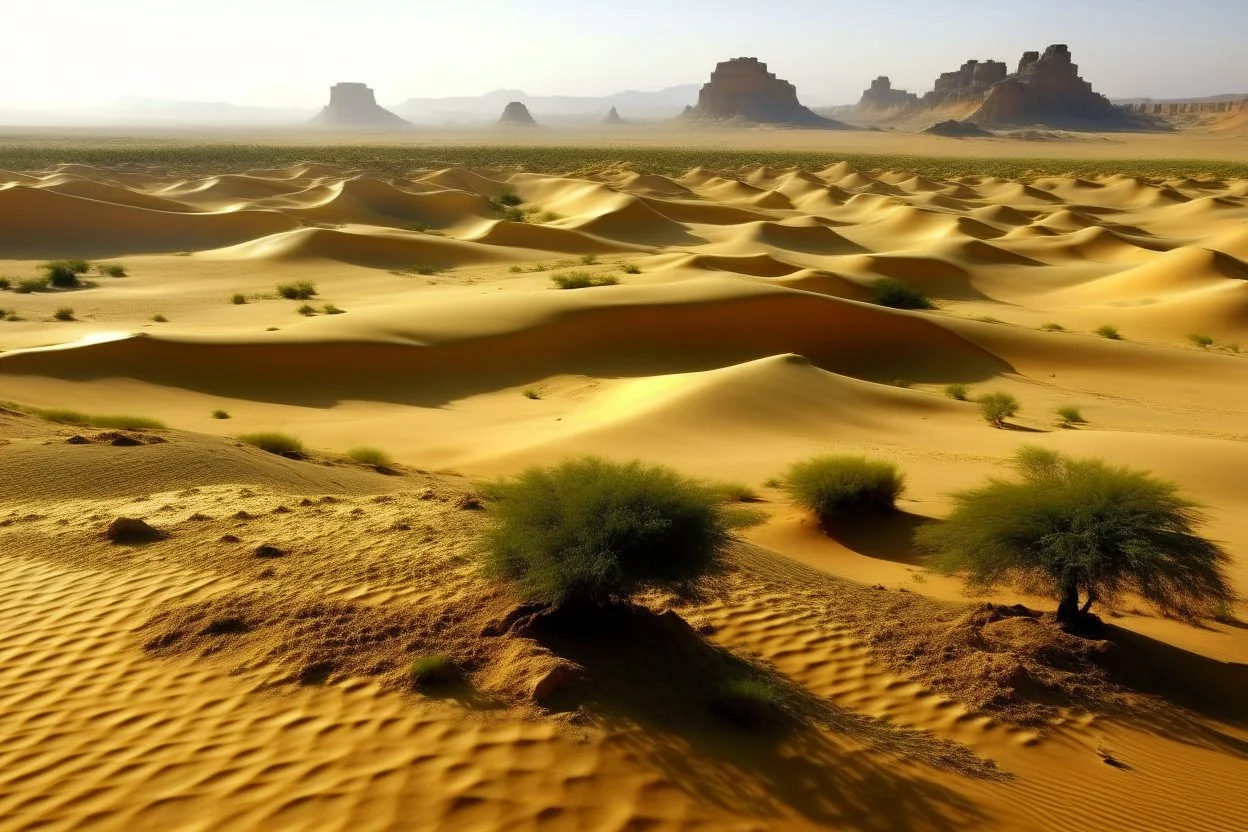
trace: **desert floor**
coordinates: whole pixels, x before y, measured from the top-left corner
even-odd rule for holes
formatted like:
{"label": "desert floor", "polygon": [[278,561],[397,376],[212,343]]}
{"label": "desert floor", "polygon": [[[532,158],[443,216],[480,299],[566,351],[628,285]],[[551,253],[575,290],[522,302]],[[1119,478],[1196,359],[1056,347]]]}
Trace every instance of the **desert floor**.
{"label": "desert floor", "polygon": [[[1248,146],[1231,128],[1188,135],[1102,135],[1067,142],[969,141],[869,132],[828,136],[798,130],[684,138],[686,146],[820,150],[828,160],[809,169],[703,166],[664,176],[621,163],[560,174],[489,166],[382,171],[316,162],[179,171],[144,163],[144,147],[174,147],[176,135],[143,139],[126,164],[80,164],[109,148],[92,135],[3,138],[4,152],[63,154],[61,163],[0,173],[0,340],[0,829],[465,829],[1243,830],[1248,822],[1248,606],[1201,625],[1165,618],[1128,599],[1107,610],[1121,674],[1107,676],[1049,660],[1017,619],[989,620],[975,611],[987,600],[1051,610],[1053,601],[1007,590],[979,596],[925,568],[910,533],[950,509],[949,493],[997,474],[1024,442],[1150,469],[1208,505],[1208,532],[1231,552],[1237,589],[1248,590],[1248,178],[1124,175],[1113,159],[1248,160]],[[765,521],[743,532],[726,588],[702,603],[649,598],[648,605],[679,613],[578,634],[514,633],[499,624],[516,602],[482,574],[474,546],[489,517],[477,496],[480,480],[584,453],[650,461],[756,489]],[[895,460],[909,477],[901,512],[889,520],[824,531],[768,482],[795,460],[833,450]],[[728,660],[772,674],[802,717],[786,731],[745,731],[706,712],[710,672]],[[977,157],[1103,160],[1101,175],[938,178],[838,162],[838,152]],[[124,278],[91,273],[82,288],[17,293],[41,261],[69,256],[124,265]],[[413,657],[449,652],[471,670],[467,684],[431,697],[403,682]],[[1024,406],[1007,431],[988,427],[974,405],[942,394],[947,384],[1014,393]],[[156,418],[167,428],[111,430],[40,419],[45,408]],[[936,310],[903,312],[871,303],[871,282],[893,276],[936,300]],[[267,454],[233,437],[266,429],[297,435],[310,450],[301,460]],[[167,536],[144,546],[113,545],[102,534],[120,516],[143,518]],[[381,471],[345,457],[357,445],[383,448],[396,462]],[[560,291],[550,278],[574,271],[608,284]],[[526,221],[509,221],[490,199],[513,192]],[[581,679],[548,697],[540,688],[574,664]],[[280,298],[278,283],[313,282],[309,299]],[[1087,423],[1060,429],[1055,409],[1078,405]]]}

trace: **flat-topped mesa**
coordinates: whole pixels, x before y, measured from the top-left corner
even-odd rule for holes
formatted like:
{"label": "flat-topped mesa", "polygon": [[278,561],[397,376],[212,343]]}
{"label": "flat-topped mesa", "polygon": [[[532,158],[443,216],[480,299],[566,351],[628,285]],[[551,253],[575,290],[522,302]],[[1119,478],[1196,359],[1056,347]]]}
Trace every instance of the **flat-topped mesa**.
{"label": "flat-topped mesa", "polygon": [[685,113],[686,117],[701,119],[736,120],[761,123],[832,128],[844,128],[840,123],[821,117],[799,103],[795,86],[768,71],[766,64],[753,57],[742,57],[718,63],[709,81],[701,89],[697,106]]}
{"label": "flat-topped mesa", "polygon": [[317,116],[312,119],[312,123],[325,126],[362,127],[396,127],[411,126],[408,122],[377,104],[374,91],[365,84],[353,82],[344,82],[336,84],[330,88],[330,101]]}
{"label": "flat-topped mesa", "polygon": [[523,102],[513,101],[506,105],[498,121],[498,126],[511,127],[533,127],[538,125]]}
{"label": "flat-topped mesa", "polygon": [[923,96],[922,103],[924,107],[937,107],[969,100],[979,99],[986,95],[992,85],[1006,79],[1008,70],[1005,63],[992,60],[968,60],[958,70],[942,73],[934,83],[933,90]]}
{"label": "flat-topped mesa", "polygon": [[916,94],[904,90],[892,88],[890,79],[886,76],[880,76],[871,82],[870,88],[864,91],[856,107],[860,111],[878,111],[907,108],[916,105],[919,99]]}
{"label": "flat-topped mesa", "polygon": [[1034,51],[1024,52],[1016,73],[992,85],[979,109],[967,119],[983,125],[1014,124],[1061,121],[1108,121],[1124,119],[1125,112],[1114,107],[1108,99],[1094,91],[1090,83],[1081,78],[1066,44],[1055,44],[1048,47],[1043,54]]}

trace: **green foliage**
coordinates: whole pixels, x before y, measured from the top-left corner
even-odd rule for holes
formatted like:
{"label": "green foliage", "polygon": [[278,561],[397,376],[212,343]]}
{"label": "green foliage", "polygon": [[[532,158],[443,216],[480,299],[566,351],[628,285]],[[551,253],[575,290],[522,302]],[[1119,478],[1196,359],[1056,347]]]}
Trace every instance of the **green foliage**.
{"label": "green foliage", "polygon": [[94,415],[71,409],[61,408],[29,408],[27,411],[48,421],[61,424],[102,429],[127,430],[162,429],[167,427],[163,422],[147,417],[127,415]]}
{"label": "green foliage", "polygon": [[523,390],[522,393],[525,398],[532,400],[539,400],[541,397],[539,391],[535,388],[530,387]]}
{"label": "green foliage", "polygon": [[1111,324],[1103,324],[1095,330],[1095,333],[1104,338],[1112,340],[1121,340],[1121,335],[1117,327]]}
{"label": "green foliage", "polygon": [[56,320],[66,322],[75,320],[73,308],[67,307],[59,307],[52,313],[52,317]]}
{"label": "green foliage", "polygon": [[276,287],[277,292],[282,298],[294,300],[306,300],[316,295],[317,293],[314,283],[309,281],[298,281],[296,282],[278,284]]}
{"label": "green foliage", "polygon": [[247,304],[247,297],[242,293],[236,293],[231,296],[231,303],[235,305],[243,305]]}
{"label": "green foliage", "polygon": [[712,711],[725,719],[747,728],[763,728],[777,721],[783,715],[783,699],[777,687],[767,679],[756,676],[744,676],[726,680],[718,686],[711,704]]}
{"label": "green foliage", "polygon": [[485,540],[488,566],[495,575],[511,580],[525,600],[554,604],[570,601],[594,603],[628,599],[645,590],[662,589],[681,594],[692,594],[704,578],[719,571],[731,535],[721,500],[701,484],[664,467],[586,457],[571,459],[551,467],[527,469],[515,479],[493,482],[486,491],[495,500],[493,525]]}
{"label": "green foliage", "polygon": [[114,278],[122,278],[127,276],[127,271],[123,264],[115,263],[102,263],[96,265],[95,269],[99,275]]}
{"label": "green foliage", "polygon": [[597,255],[590,253],[585,253],[579,258],[580,262],[585,265],[596,265],[599,261]]}
{"label": "green foliage", "polygon": [[300,456],[303,451],[303,444],[298,438],[279,432],[267,431],[246,434],[239,436],[239,440],[269,453],[286,456]]}
{"label": "green foliage", "polygon": [[323,312],[328,315],[333,315],[344,314],[346,310],[344,310],[331,303],[327,303],[322,308]]}
{"label": "green foliage", "polygon": [[49,279],[46,275],[41,277],[21,279],[15,287],[15,292],[19,294],[26,294],[43,291],[49,286]]}
{"label": "green foliage", "polygon": [[151,317],[153,322],[161,323],[168,322],[167,317],[160,313],[156,313]]}
{"label": "green foliage", "polygon": [[1073,406],[1064,406],[1057,408],[1056,413],[1059,419],[1060,424],[1065,427],[1086,423],[1086,420],[1081,413],[1080,408]]}
{"label": "green foliage", "polygon": [[8,290],[12,288],[14,284],[13,285],[12,279],[6,276],[0,276],[0,291]]}
{"label": "green foliage", "polygon": [[44,273],[50,285],[57,288],[75,288],[81,285],[79,275],[87,273],[90,269],[90,265],[87,261],[79,259],[68,259],[45,262],[39,265],[38,269]]}
{"label": "green foliage", "polygon": [[893,278],[884,277],[872,282],[870,286],[873,301],[880,305],[892,308],[913,310],[934,309],[934,305],[927,297],[920,292]]}
{"label": "green foliage", "polygon": [[577,270],[552,275],[550,279],[559,289],[575,289],[615,285],[619,283],[618,277],[611,275],[595,275],[586,271]]}
{"label": "green foliage", "polygon": [[431,654],[416,659],[410,667],[409,674],[414,687],[418,687],[441,684],[456,681],[459,677],[459,670],[453,661],[447,656],[443,654]]}
{"label": "green foliage", "polygon": [[1065,327],[1060,324],[1053,322],[1050,322],[1043,324],[1041,328],[1046,331],[1055,332],[1060,332],[1065,331]]}
{"label": "green foliage", "polygon": [[1020,409],[1020,402],[1011,394],[1003,391],[985,394],[978,399],[981,415],[985,420],[997,427],[1003,427],[1006,419],[1014,417]]}
{"label": "green foliage", "polygon": [[641,269],[637,264],[630,262],[622,264],[621,268],[623,272],[630,275],[641,274]]}
{"label": "green foliage", "polygon": [[952,383],[945,386],[943,391],[946,396],[959,401],[968,401],[969,397],[969,389],[965,384],[957,383]]}
{"label": "green foliage", "polygon": [[[1062,601],[1058,617],[1069,623],[1096,600],[1111,601],[1127,591],[1148,600],[1164,612],[1194,617],[1208,614],[1215,605],[1235,600],[1225,569],[1230,557],[1221,547],[1195,533],[1204,518],[1199,505],[1180,494],[1177,486],[1143,471],[1112,466],[1099,459],[1070,459],[1050,450],[1031,446],[1020,449],[1015,458],[1016,481],[990,479],[984,486],[953,494],[955,509],[945,522],[926,526],[916,535],[919,544],[935,553],[932,564],[943,572],[964,574],[974,585],[989,586],[1008,580],[1043,589]],[[1087,603],[1079,610],[1079,592]]]}
{"label": "green foliage", "polygon": [[904,476],[892,462],[858,456],[838,455],[823,455],[795,463],[787,471],[782,486],[795,502],[813,512],[825,523],[846,516],[868,513],[887,513],[894,509],[896,500],[904,490]]}
{"label": "green foliage", "polygon": [[522,223],[527,221],[528,215],[519,208],[506,206],[498,206],[497,210],[502,220],[512,222]]}
{"label": "green foliage", "polygon": [[348,458],[362,464],[387,468],[393,465],[393,458],[383,450],[373,447],[362,446],[350,449],[347,453]]}
{"label": "green foliage", "polygon": [[229,412],[223,409],[216,409],[211,412],[211,418],[219,420],[231,419]]}
{"label": "green foliage", "polygon": [[513,192],[502,192],[490,198],[490,203],[497,207],[513,207],[521,205],[523,201],[521,197]]}
{"label": "green foliage", "polygon": [[299,307],[297,309],[298,314],[309,317],[315,315],[317,311],[315,307],[308,303],[304,303]]}
{"label": "green foliage", "polygon": [[1187,336],[1188,340],[1192,342],[1196,346],[1202,348],[1207,348],[1214,344],[1214,339],[1210,336],[1194,333]]}

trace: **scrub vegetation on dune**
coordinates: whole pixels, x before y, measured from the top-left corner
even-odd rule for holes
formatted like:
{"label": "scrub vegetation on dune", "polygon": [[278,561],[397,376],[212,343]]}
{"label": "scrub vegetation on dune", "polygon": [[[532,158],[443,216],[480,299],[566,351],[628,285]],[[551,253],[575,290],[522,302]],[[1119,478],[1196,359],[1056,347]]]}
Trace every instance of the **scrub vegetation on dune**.
{"label": "scrub vegetation on dune", "polygon": [[563,273],[558,273],[551,276],[550,280],[558,289],[577,289],[615,285],[619,283],[618,277],[609,274],[597,275],[587,271],[572,271]]}
{"label": "scrub vegetation on dune", "polygon": [[298,281],[293,282],[277,284],[276,289],[278,295],[285,299],[296,300],[306,300],[314,297],[317,293],[316,288],[314,283],[310,281]]}
{"label": "scrub vegetation on dune", "polygon": [[849,455],[825,455],[794,463],[782,479],[782,487],[796,503],[811,511],[825,524],[859,515],[881,514],[893,511],[897,499],[904,491],[905,477],[894,464],[889,461]]}
{"label": "scrub vegetation on dune", "polygon": [[920,292],[893,278],[880,278],[871,284],[872,299],[878,304],[892,308],[911,310],[923,310],[936,308],[931,300]]}
{"label": "scrub vegetation on dune", "polygon": [[238,439],[244,443],[273,454],[292,457],[301,455],[304,447],[302,441],[292,435],[274,431],[266,431],[240,435]]}
{"label": "scrub vegetation on dune", "polygon": [[979,405],[981,414],[984,420],[996,427],[1001,428],[1005,426],[1006,420],[1017,415],[1021,407],[1016,397],[1007,392],[999,391],[982,395],[977,401]]}
{"label": "scrub vegetation on dune", "polygon": [[119,414],[89,414],[78,410],[63,408],[14,408],[30,413],[50,422],[75,426],[117,430],[132,430],[163,429],[168,426],[162,421],[149,417]]}

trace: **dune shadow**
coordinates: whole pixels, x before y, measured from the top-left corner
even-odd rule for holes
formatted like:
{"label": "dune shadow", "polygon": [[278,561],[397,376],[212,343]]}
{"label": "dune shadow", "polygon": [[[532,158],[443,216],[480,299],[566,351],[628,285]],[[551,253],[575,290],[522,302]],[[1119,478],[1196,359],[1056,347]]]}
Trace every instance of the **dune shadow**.
{"label": "dune shadow", "polygon": [[[842,709],[761,666],[746,661],[704,640],[672,611],[658,615],[638,607],[621,607],[570,620],[555,613],[525,626],[524,634],[584,669],[581,681],[549,703],[554,709],[575,710],[602,724],[628,751],[650,762],[683,791],[735,814],[766,820],[792,811],[817,824],[838,828],[947,832],[980,827],[987,820],[976,806],[956,791],[924,777],[915,767],[897,765],[899,759],[972,778],[1004,778],[1009,776],[965,747]],[[746,677],[764,679],[779,695],[784,715],[764,725],[743,726],[716,715],[714,704],[725,680]],[[863,745],[877,753],[862,754]]]}
{"label": "dune shadow", "polygon": [[932,521],[928,518],[902,511],[895,511],[886,515],[876,516],[857,516],[845,521],[832,521],[821,525],[825,534],[851,551],[869,557],[914,566],[922,566],[927,555],[914,545],[915,532]]}

